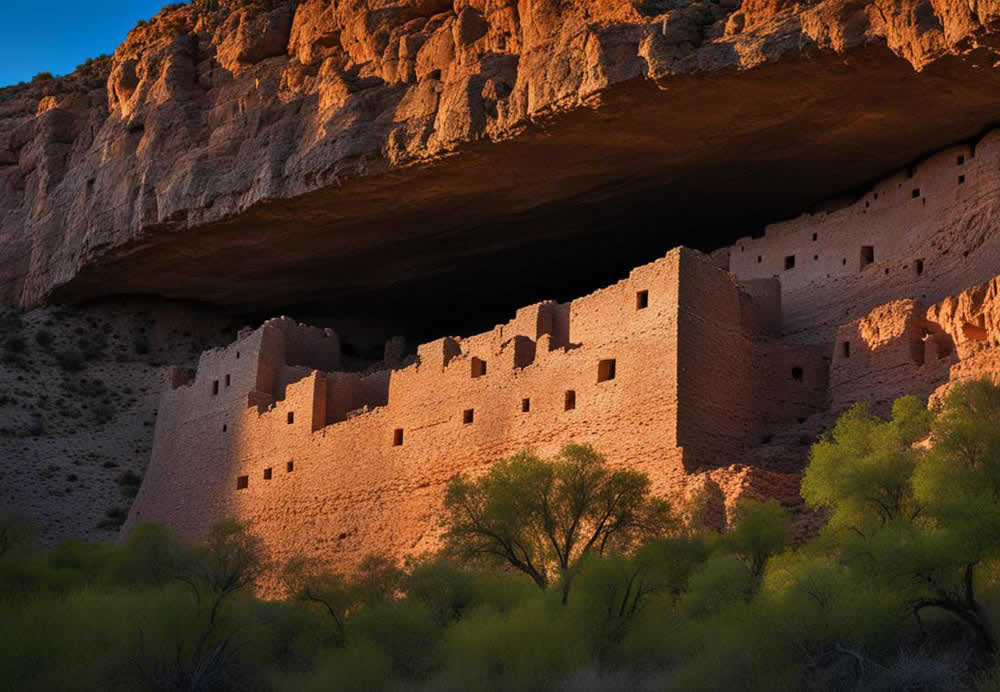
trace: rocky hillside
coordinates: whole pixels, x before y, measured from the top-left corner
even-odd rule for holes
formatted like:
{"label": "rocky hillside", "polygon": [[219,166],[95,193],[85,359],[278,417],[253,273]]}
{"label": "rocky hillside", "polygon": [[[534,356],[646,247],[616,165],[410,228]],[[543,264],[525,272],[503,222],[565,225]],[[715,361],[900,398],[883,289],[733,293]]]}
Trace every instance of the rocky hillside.
{"label": "rocky hillside", "polygon": [[193,368],[202,350],[231,341],[237,326],[226,316],[191,306],[133,299],[77,308],[44,308],[25,313],[6,309],[0,312],[0,509],[29,517],[37,523],[41,539],[48,544],[64,537],[109,539],[124,520],[149,460],[159,394],[168,386],[173,364]]}
{"label": "rocky hillside", "polygon": [[[717,228],[790,214],[945,144],[973,135],[995,119],[1000,103],[1000,72],[996,71],[998,3],[945,0],[825,0],[818,2],[739,0],[198,0],[170,7],[134,29],[113,56],[67,77],[4,89],[0,99],[0,298],[28,306],[125,292],[201,298],[236,307],[269,309],[296,301],[325,300],[345,310],[379,296],[391,314],[409,301],[424,303],[459,281],[527,285],[511,302],[526,302],[553,272],[583,272],[595,256],[635,263],[657,237],[656,253],[686,239],[681,232],[699,225]],[[608,243],[606,231],[626,223],[637,230]],[[573,236],[584,250],[566,257],[565,238]],[[470,296],[471,312],[491,300],[485,292]]]}

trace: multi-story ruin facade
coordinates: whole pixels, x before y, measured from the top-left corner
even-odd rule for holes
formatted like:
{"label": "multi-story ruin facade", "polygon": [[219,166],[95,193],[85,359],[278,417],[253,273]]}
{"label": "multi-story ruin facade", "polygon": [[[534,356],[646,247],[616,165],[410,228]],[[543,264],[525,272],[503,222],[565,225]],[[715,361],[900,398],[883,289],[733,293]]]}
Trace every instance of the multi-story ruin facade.
{"label": "multi-story ruin facade", "polygon": [[977,142],[941,152],[875,185],[871,190],[839,208],[770,226],[760,238],[744,238],[710,256],[681,247],[607,288],[568,303],[543,302],[520,309],[511,321],[469,338],[443,338],[420,346],[413,362],[365,374],[341,371],[338,335],[278,318],[244,334],[228,348],[204,353],[191,382],[180,377],[159,406],[152,460],[125,529],[144,521],[162,521],[192,540],[221,518],[251,521],[277,557],[317,556],[347,567],[374,550],[399,556],[430,551],[440,545],[440,509],[446,484],[457,473],[478,474],[498,459],[528,447],[546,455],[569,442],[590,442],[614,464],[648,472],[655,491],[679,503],[709,482],[719,486],[728,506],[746,494],[772,494],[793,500],[807,442],[791,456],[769,453],[770,446],[824,421],[857,399],[880,405],[905,392],[927,396],[954,379],[1000,373],[1000,237],[992,214],[1000,196],[1000,135],[990,134]]}

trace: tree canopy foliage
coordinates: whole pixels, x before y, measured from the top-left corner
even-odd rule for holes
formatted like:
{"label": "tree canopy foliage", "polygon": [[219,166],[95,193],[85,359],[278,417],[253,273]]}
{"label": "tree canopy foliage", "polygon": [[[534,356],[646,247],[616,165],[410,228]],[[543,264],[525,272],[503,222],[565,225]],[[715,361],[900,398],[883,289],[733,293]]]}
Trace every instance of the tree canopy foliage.
{"label": "tree canopy foliage", "polygon": [[[454,478],[447,492],[448,550],[401,565],[382,555],[367,556],[356,570],[330,569],[312,556],[274,565],[248,525],[220,523],[197,545],[182,545],[162,526],[142,525],[121,543],[96,545],[68,541],[46,550],[36,544],[29,522],[0,513],[0,624],[9,635],[0,649],[0,677],[7,688],[21,690],[606,690],[939,690],[1000,691],[994,623],[1000,609],[1000,390],[985,381],[957,385],[933,411],[911,396],[897,400],[887,421],[863,405],[852,408],[814,445],[801,489],[808,506],[788,509],[771,500],[747,499],[727,508],[727,528],[720,533],[694,522],[676,522],[641,474],[613,469],[590,447],[572,445],[550,460],[523,453],[495,464],[479,479]],[[262,580],[283,586],[286,599],[259,600],[251,587]],[[802,534],[821,522],[819,533]]]}
{"label": "tree canopy foliage", "polygon": [[553,459],[544,459],[525,451],[493,465],[486,475],[473,481],[458,475],[450,483],[444,500],[449,522],[447,538],[450,549],[464,558],[504,562],[527,575],[544,590],[556,576],[564,581],[563,600],[568,599],[569,585],[580,561],[590,556],[625,551],[640,541],[664,535],[674,523],[667,503],[650,495],[650,480],[645,474],[632,470],[611,470],[604,458],[588,445],[567,445]]}

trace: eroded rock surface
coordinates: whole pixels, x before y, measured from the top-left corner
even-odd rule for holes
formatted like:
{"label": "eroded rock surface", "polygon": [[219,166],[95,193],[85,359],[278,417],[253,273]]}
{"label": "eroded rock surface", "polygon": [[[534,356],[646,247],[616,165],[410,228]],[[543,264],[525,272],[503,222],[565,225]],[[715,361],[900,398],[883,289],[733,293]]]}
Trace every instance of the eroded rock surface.
{"label": "eroded rock surface", "polygon": [[[974,134],[994,120],[1000,101],[1000,74],[995,69],[999,3],[740,0],[489,0],[275,0],[250,4],[223,0],[169,8],[132,32],[111,58],[65,78],[0,91],[0,298],[30,306],[52,299],[81,299],[119,292],[201,298],[249,310],[320,300],[343,311],[353,304],[395,316],[460,284],[469,286],[467,313],[487,309],[497,281],[516,279],[518,295],[504,295],[504,307],[552,294],[549,278],[615,262],[628,267],[689,239],[683,232],[733,226],[729,239],[746,230],[746,221],[790,214],[836,191],[860,184],[924,152]],[[565,238],[573,237],[580,252],[565,253]]]}

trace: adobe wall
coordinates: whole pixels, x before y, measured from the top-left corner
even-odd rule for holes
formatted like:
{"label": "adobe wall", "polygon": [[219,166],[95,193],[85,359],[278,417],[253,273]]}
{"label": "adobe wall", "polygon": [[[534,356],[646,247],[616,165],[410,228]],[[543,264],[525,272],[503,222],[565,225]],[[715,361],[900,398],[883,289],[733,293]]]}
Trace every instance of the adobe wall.
{"label": "adobe wall", "polygon": [[[748,450],[762,441],[773,427],[826,409],[827,366],[825,349],[785,345],[770,339],[780,319],[780,288],[776,280],[755,280],[739,291],[727,290],[733,279],[725,272],[691,271],[682,274],[679,317],[678,368],[678,443],[684,447],[689,470],[735,463],[744,459]],[[704,262],[704,256],[683,255],[682,263]]]}
{"label": "adobe wall", "polygon": [[[948,148],[875,184],[854,203],[832,212],[811,214],[768,226],[762,238],[743,237],[728,248],[729,269],[739,280],[779,278],[782,286],[783,328],[786,338],[802,343],[830,343],[840,325],[860,318],[876,307],[907,296],[928,305],[959,293],[971,284],[990,280],[1000,266],[1000,237],[995,219],[1000,218],[1000,132],[992,131],[976,143]],[[867,257],[865,248],[871,248],[872,257]]]}
{"label": "adobe wall", "polygon": [[[788,351],[768,340],[766,325],[775,325],[776,287],[762,284],[748,294],[703,254],[680,248],[659,261],[634,269],[626,280],[567,304],[541,303],[521,309],[510,322],[466,339],[447,338],[419,346],[417,362],[404,368],[362,376],[287,365],[290,323],[272,320],[228,348],[203,355],[194,381],[163,395],[152,461],[126,525],[126,531],[143,521],[163,521],[189,539],[198,539],[213,522],[226,518],[252,521],[278,559],[304,554],[324,558],[346,570],[369,552],[384,551],[399,556],[436,549],[440,535],[440,506],[447,482],[457,473],[481,473],[493,461],[528,447],[546,455],[570,441],[591,443],[613,463],[649,473],[656,492],[676,500],[690,494],[698,468],[719,468],[736,461],[762,427],[758,404],[777,410],[802,387],[797,381],[766,384],[768,353]],[[327,363],[339,347],[333,334],[312,334],[310,361]],[[709,358],[710,369],[686,365],[683,358]],[[720,425],[701,425],[712,416]]]}
{"label": "adobe wall", "polygon": [[876,308],[867,315],[838,329],[834,350],[830,384],[831,410],[837,412],[857,401],[864,400],[873,403],[877,410],[886,411],[894,398],[906,394],[914,394],[935,400],[955,382],[983,377],[1000,379],[1000,277],[995,277],[925,308],[912,299],[898,300]]}
{"label": "adobe wall", "polygon": [[548,455],[569,441],[591,443],[615,464],[648,472],[658,493],[679,502],[702,490],[717,498],[719,521],[740,496],[775,496],[792,505],[797,501],[797,475],[810,441],[838,411],[863,398],[882,410],[905,392],[939,398],[951,382],[985,375],[1000,379],[1000,236],[992,221],[1000,192],[1000,134],[990,133],[979,142],[941,152],[879,183],[853,204],[768,227],[763,238],[746,238],[709,256],[682,248],[631,272],[627,279],[569,303],[542,302],[519,309],[510,321],[480,335],[444,338],[419,346],[414,363],[370,374],[340,372],[340,344],[336,334],[281,319],[269,321],[229,347],[203,354],[194,380],[164,394],[157,422],[152,462],[125,528],[150,519],[165,522],[192,540],[226,517],[252,521],[279,560],[297,554],[314,555],[347,570],[369,552],[420,553],[439,546],[443,489],[456,473],[480,474],[495,460],[526,448]]}

